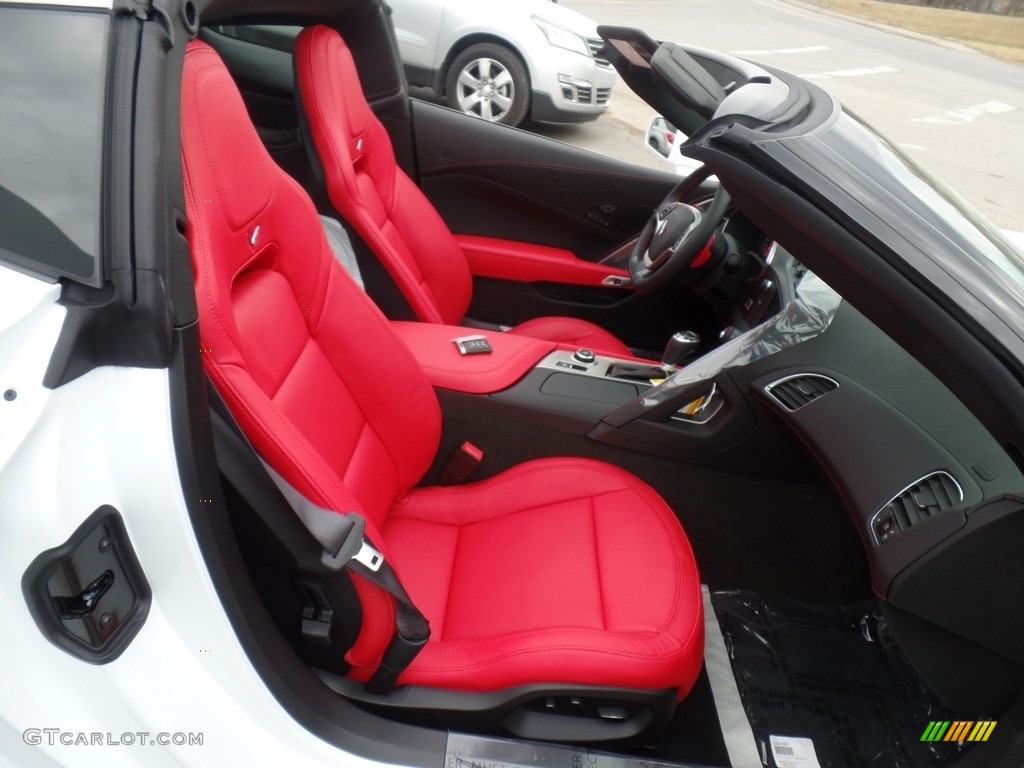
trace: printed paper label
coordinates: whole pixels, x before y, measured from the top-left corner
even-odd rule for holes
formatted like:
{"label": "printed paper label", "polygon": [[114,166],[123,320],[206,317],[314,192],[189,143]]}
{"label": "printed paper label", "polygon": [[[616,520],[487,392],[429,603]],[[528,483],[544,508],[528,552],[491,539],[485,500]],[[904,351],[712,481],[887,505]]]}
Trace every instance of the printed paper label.
{"label": "printed paper label", "polygon": [[820,768],[812,740],[806,738],[770,735],[770,740],[772,751],[777,768]]}

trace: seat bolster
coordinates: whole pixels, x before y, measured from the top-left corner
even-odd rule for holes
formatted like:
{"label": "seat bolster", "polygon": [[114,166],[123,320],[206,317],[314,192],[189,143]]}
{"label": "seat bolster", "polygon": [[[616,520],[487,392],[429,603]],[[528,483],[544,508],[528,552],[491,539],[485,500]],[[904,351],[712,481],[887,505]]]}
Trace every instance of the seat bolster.
{"label": "seat bolster", "polygon": [[472,278],[466,256],[438,212],[422,191],[397,165],[394,174],[394,198],[390,218],[402,241],[413,257],[422,276],[423,284],[419,289],[431,295],[443,323],[458,324],[466,314],[472,297]]}
{"label": "seat bolster", "polygon": [[509,333],[552,341],[569,346],[586,348],[609,356],[633,359],[634,355],[626,345],[609,332],[590,322],[574,318],[564,317],[540,317],[525,322],[510,329]]}

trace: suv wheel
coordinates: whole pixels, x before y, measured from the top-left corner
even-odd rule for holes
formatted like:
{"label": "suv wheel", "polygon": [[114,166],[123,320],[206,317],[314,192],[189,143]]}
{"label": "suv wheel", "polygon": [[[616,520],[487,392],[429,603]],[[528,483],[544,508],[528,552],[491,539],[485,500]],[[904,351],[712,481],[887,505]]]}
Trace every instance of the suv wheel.
{"label": "suv wheel", "polygon": [[514,52],[503,46],[491,43],[472,45],[457,56],[450,67],[446,83],[446,94],[448,105],[453,108],[491,121],[513,126],[517,125],[525,118],[529,108],[529,80],[524,63]]}

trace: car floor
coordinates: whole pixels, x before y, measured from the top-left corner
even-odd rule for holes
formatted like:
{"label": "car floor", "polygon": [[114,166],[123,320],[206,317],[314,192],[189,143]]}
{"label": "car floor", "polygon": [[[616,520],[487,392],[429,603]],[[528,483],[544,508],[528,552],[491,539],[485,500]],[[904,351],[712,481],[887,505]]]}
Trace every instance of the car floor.
{"label": "car floor", "polygon": [[920,739],[931,721],[939,719],[946,708],[908,662],[896,644],[876,602],[809,604],[783,597],[738,591],[711,594],[711,601],[727,647],[734,677],[759,755],[773,757],[776,765],[802,751],[814,755],[818,764],[835,768],[858,768],[862,766],[923,767],[952,765],[971,747],[961,742],[927,742]]}

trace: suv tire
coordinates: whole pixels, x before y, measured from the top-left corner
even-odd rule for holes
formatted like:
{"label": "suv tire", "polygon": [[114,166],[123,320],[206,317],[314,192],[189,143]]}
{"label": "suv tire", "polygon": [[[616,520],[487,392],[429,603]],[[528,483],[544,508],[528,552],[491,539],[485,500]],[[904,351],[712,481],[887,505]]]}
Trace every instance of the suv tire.
{"label": "suv tire", "polygon": [[529,77],[525,65],[520,57],[507,47],[494,43],[481,43],[469,47],[456,56],[449,69],[446,81],[446,100],[451,108],[495,122],[512,126],[519,125],[529,112],[530,95]]}

